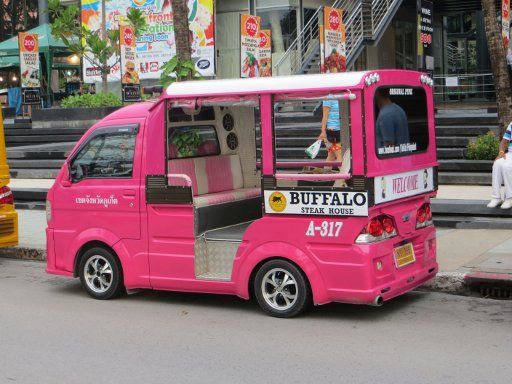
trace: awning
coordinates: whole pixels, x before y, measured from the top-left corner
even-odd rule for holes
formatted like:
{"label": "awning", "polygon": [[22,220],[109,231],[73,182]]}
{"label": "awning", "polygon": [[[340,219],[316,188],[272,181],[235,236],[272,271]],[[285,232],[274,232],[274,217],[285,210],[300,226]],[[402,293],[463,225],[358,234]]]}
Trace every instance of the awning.
{"label": "awning", "polygon": [[19,56],[6,56],[4,57],[0,57],[0,69],[14,67],[18,67],[19,65]]}

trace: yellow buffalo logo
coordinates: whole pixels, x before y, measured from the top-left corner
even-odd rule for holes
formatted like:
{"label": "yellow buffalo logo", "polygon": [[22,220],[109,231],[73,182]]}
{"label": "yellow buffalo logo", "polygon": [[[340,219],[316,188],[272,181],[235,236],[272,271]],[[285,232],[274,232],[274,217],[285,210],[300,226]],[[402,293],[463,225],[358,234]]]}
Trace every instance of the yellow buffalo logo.
{"label": "yellow buffalo logo", "polygon": [[276,212],[281,212],[285,210],[287,204],[286,197],[280,192],[275,192],[270,195],[269,200],[269,204],[272,209]]}

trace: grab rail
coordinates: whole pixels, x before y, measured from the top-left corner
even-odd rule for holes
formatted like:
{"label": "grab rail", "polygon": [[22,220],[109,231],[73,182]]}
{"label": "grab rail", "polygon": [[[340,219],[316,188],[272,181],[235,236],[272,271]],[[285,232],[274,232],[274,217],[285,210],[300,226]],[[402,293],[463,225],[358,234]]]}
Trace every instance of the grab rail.
{"label": "grab rail", "polygon": [[281,173],[275,173],[275,179],[278,180],[304,181],[328,181],[343,180],[347,180],[351,179],[351,174],[347,173],[319,174],[303,174]]}
{"label": "grab rail", "polygon": [[192,185],[192,180],[188,175],[184,174],[167,174],[168,183],[169,185],[169,179],[173,178],[182,179],[184,180],[187,185],[185,186],[191,187]]}

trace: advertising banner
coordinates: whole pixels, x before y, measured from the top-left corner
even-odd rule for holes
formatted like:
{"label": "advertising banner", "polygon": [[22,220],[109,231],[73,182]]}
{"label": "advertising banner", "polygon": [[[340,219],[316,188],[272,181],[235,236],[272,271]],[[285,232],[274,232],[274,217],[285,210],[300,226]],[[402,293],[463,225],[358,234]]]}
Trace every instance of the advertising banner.
{"label": "advertising banner", "polygon": [[375,187],[375,203],[377,204],[391,201],[424,193],[429,192],[434,190],[434,181],[433,168],[427,168],[409,172],[396,174],[375,178],[374,189]]}
{"label": "advertising banner", "polygon": [[417,0],[418,24],[418,70],[427,73],[432,77],[434,70],[433,43],[433,34],[434,30],[433,23],[433,2],[425,0]]}
{"label": "advertising banner", "polygon": [[503,42],[505,49],[505,51],[507,51],[509,47],[510,37],[510,0],[502,0],[502,36]]}
{"label": "advertising banner", "polygon": [[[176,47],[174,35],[173,16],[170,0],[117,0],[106,2],[106,11],[107,29],[118,29],[121,21],[125,18],[127,10],[131,8],[140,9],[144,13],[147,23],[147,30],[136,39],[137,67],[140,79],[158,79],[161,73],[160,67],[176,55]],[[215,75],[214,0],[188,0],[190,38],[192,50],[192,58],[196,64],[196,68],[202,76],[210,77]],[[81,0],[81,18],[83,26],[95,32],[100,33],[101,19],[101,0]],[[84,57],[84,81],[89,82],[101,81],[100,71]],[[121,81],[121,67],[118,63],[112,68],[109,81]],[[118,59],[113,57],[108,64],[114,65]]]}
{"label": "advertising banner", "polygon": [[39,89],[41,85],[40,80],[40,69],[39,48],[38,35],[22,32],[18,34],[20,68],[20,77],[23,96],[23,104],[40,104],[40,94]]}
{"label": "advertising banner", "polygon": [[240,78],[246,78],[259,77],[260,43],[260,17],[247,14],[240,14],[240,51],[241,55],[240,68]]}
{"label": "advertising banner", "polygon": [[260,43],[259,47],[260,47],[259,51],[260,59],[259,65],[260,69],[260,77],[272,77],[272,57],[271,34],[271,30],[260,30]]}
{"label": "advertising banner", "polygon": [[120,52],[121,56],[120,61],[121,79],[122,87],[123,101],[140,101],[141,97],[140,88],[140,80],[138,71],[135,32],[132,27],[127,25],[121,25],[120,30]]}
{"label": "advertising banner", "polygon": [[342,9],[328,7],[324,7],[324,58],[325,72],[329,73],[344,72],[346,71],[346,32],[345,27],[342,21]]}
{"label": "advertising banner", "polygon": [[315,215],[328,216],[368,216],[368,196],[366,192],[305,191],[295,190],[291,191],[285,190],[264,190],[265,208],[265,212],[271,214]]}

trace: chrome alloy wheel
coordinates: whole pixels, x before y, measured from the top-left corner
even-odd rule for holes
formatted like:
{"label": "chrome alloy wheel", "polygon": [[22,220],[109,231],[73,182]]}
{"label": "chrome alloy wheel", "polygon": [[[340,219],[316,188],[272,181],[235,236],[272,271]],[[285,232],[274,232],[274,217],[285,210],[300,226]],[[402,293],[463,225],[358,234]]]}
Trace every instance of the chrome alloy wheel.
{"label": "chrome alloy wheel", "polygon": [[113,278],[113,270],[111,265],[108,260],[104,257],[100,255],[94,255],[89,258],[86,262],[84,266],[84,275],[86,283],[89,288],[96,293],[105,293],[109,289],[112,284]]}
{"label": "chrome alloy wheel", "polygon": [[280,268],[275,268],[268,271],[262,280],[261,287],[262,294],[265,302],[273,308],[280,311],[285,311],[292,307],[297,299],[298,286],[294,277],[287,270]]}

